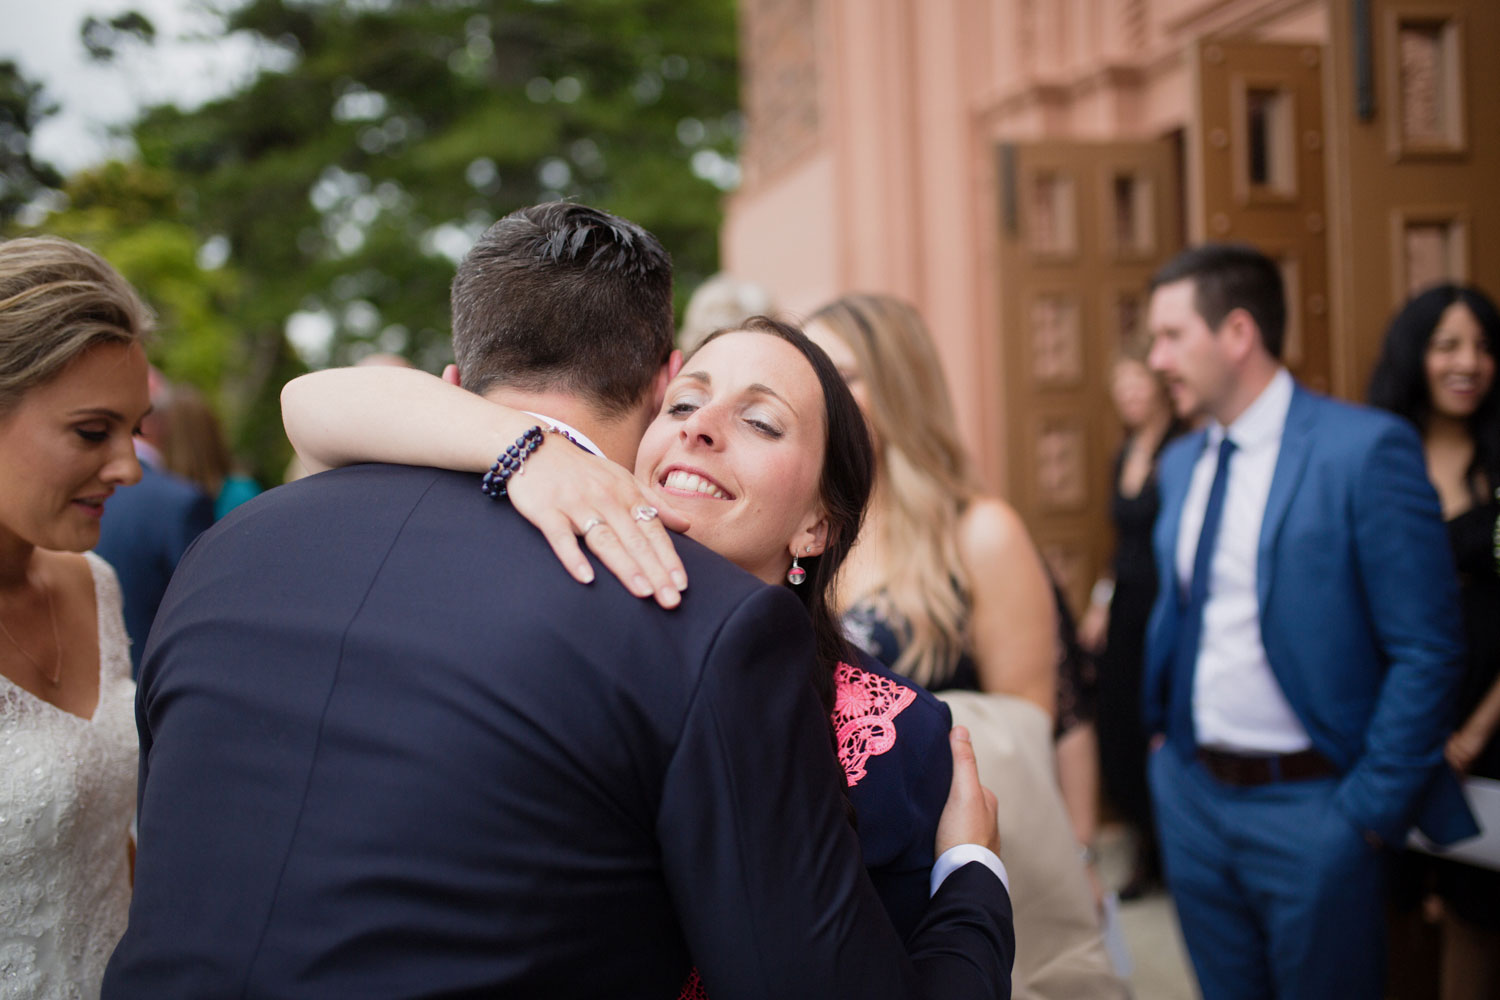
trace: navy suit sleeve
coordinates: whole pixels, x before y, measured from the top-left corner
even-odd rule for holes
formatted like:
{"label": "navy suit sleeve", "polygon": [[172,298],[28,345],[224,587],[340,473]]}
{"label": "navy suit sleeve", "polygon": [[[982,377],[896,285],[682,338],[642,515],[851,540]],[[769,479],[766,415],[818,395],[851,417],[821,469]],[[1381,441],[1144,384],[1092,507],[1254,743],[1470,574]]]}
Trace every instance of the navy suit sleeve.
{"label": "navy suit sleeve", "polygon": [[[764,998],[870,998],[961,995],[1008,996],[1013,945],[1009,901],[997,879],[985,869],[956,873],[935,897],[927,920],[910,942],[908,957],[862,866],[859,843],[842,810],[841,777],[822,708],[809,682],[812,645],[806,613],[788,593],[765,587],[734,612],[715,640],[665,779],[657,823],[666,876],[691,953],[713,1000]],[[978,983],[983,991],[942,992],[947,984]]]}
{"label": "navy suit sleeve", "polygon": [[1388,667],[1366,735],[1364,752],[1342,782],[1335,801],[1356,824],[1391,844],[1401,844],[1410,825],[1422,791],[1435,770],[1443,765],[1443,743],[1451,724],[1452,701],[1462,668],[1462,645],[1456,575],[1436,496],[1428,480],[1418,437],[1408,426],[1392,423],[1365,456],[1352,501],[1358,573],[1378,641]]}

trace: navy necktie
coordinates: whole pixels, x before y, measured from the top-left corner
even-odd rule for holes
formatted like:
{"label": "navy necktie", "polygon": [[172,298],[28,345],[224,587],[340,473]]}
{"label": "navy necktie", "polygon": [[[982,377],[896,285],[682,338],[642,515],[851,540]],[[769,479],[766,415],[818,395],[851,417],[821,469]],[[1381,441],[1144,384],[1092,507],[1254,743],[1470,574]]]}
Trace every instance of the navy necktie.
{"label": "navy necktie", "polygon": [[1168,726],[1169,738],[1180,747],[1189,748],[1196,745],[1192,714],[1192,689],[1203,624],[1203,612],[1208,596],[1211,565],[1221,521],[1228,478],[1228,465],[1236,446],[1226,435],[1221,441],[1214,478],[1209,494],[1194,559],[1192,577],[1186,600],[1181,602],[1171,686]]}

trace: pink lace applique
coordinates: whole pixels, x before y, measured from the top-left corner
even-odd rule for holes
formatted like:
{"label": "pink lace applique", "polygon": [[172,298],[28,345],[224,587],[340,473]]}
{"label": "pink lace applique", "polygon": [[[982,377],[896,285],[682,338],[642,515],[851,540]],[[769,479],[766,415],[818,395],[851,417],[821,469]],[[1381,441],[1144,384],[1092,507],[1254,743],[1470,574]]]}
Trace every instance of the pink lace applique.
{"label": "pink lace applique", "polygon": [[691,972],[680,992],[679,1000],[708,1000],[699,972],[696,967]]}
{"label": "pink lace applique", "polygon": [[894,723],[895,717],[916,699],[916,691],[895,681],[841,662],[835,672],[836,689],[834,710],[831,719],[836,735],[839,758],[849,786],[853,787],[865,776],[867,760],[890,750],[896,743],[897,733]]}

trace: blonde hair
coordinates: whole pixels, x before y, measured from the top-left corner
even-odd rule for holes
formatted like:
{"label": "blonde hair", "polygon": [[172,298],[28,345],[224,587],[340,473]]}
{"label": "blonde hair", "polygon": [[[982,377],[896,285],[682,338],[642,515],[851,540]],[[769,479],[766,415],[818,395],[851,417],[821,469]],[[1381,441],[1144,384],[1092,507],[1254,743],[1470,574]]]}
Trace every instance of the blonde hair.
{"label": "blonde hair", "polygon": [[718,272],[699,285],[692,294],[685,309],[683,324],[677,335],[677,346],[687,354],[693,353],[712,332],[736,327],[752,316],[773,314],[774,306],[770,294],[758,284],[738,279],[724,272]]}
{"label": "blonde hair", "polygon": [[217,496],[232,468],[232,459],[217,415],[203,395],[191,386],[178,385],[173,387],[167,415],[168,429],[164,461],[170,471],[196,484],[210,497]]}
{"label": "blonde hair", "polygon": [[850,294],[819,309],[808,322],[820,322],[844,341],[856,356],[869,401],[867,415],[877,444],[876,485],[871,504],[878,509],[876,545],[883,564],[859,585],[904,632],[905,646],[893,669],[929,686],[950,676],[967,644],[969,588],[958,545],[960,519],[977,491],[959,438],[940,362],[921,316],[908,304],[884,295]]}
{"label": "blonde hair", "polygon": [[27,391],[56,377],[69,363],[95,345],[106,342],[138,343],[151,328],[152,316],[127,281],[97,254],[72,242],[52,237],[14,239],[0,243],[0,415],[11,411]]}

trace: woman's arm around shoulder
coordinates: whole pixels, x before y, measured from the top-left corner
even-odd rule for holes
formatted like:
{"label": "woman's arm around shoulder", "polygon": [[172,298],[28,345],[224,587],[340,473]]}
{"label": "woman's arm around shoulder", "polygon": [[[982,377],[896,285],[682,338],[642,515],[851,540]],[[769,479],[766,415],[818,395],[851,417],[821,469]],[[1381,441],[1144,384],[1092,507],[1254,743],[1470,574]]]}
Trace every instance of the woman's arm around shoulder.
{"label": "woman's arm around shoulder", "polygon": [[1031,701],[1052,717],[1056,717],[1057,627],[1054,594],[1040,554],[1016,511],[1004,502],[991,498],[975,498],[959,523],[959,554],[969,578],[972,605],[970,629],[981,689],[988,692],[1009,694]]}
{"label": "woman's arm around shoulder", "polygon": [[420,370],[389,367],[329,368],[290,380],[280,394],[286,434],[309,473],[369,461],[425,466],[482,473],[506,447],[537,421],[528,414],[494,403]]}
{"label": "woman's arm around shoulder", "polygon": [[[535,416],[464,390],[454,383],[416,370],[386,367],[324,369],[292,380],[282,390],[283,418],[288,436],[310,474],[362,461],[417,465],[479,474],[490,468],[498,455],[539,422]],[[605,565],[636,596],[653,596],[665,607],[676,607],[687,580],[666,528],[683,531],[689,524],[674,511],[647,498],[628,470],[579,448],[556,443],[538,449],[526,461],[524,474],[514,478],[508,496],[517,511],[544,534],[560,562],[580,583],[592,582],[594,572],[578,546],[580,535]],[[637,513],[644,506],[661,515],[642,518]]]}

